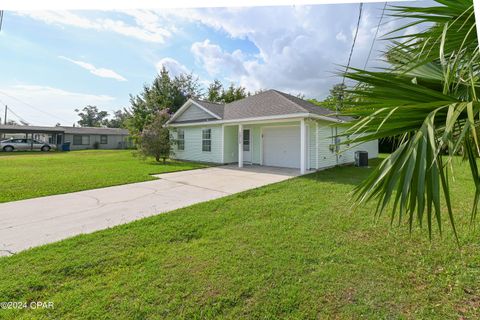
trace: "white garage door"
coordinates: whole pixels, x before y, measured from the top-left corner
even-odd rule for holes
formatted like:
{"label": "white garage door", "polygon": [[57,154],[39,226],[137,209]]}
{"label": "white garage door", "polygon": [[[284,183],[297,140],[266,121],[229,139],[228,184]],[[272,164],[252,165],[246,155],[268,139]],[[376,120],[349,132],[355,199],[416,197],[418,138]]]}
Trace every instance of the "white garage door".
{"label": "white garage door", "polygon": [[263,164],[269,166],[273,166],[295,168],[300,168],[300,126],[284,126],[282,127],[271,127],[263,129]]}

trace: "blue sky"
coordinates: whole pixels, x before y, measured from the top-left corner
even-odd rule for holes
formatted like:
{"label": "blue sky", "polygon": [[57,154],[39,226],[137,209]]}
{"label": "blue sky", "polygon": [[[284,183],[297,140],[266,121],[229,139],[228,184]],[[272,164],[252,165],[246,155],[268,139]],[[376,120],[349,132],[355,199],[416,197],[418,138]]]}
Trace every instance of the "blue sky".
{"label": "blue sky", "polygon": [[[139,93],[143,84],[151,82],[159,68],[163,65],[173,73],[192,72],[205,84],[217,78],[227,85],[231,82],[245,86],[250,90],[273,88],[294,94],[301,93],[307,97],[324,98],[332,85],[341,81],[334,74],[338,66],[346,63],[358,14],[358,4],[237,8],[139,10],[121,11],[69,11],[5,12],[3,28],[0,34],[0,105],[8,104],[16,114],[32,124],[53,125],[58,122],[68,126],[78,120],[74,109],[90,104],[111,112],[129,105],[129,94]],[[375,32],[383,3],[365,4],[356,50],[353,57],[353,66],[363,67]],[[379,52],[385,44],[378,40],[368,66],[378,66]],[[379,32],[383,33],[395,27],[397,23],[386,18]]]}

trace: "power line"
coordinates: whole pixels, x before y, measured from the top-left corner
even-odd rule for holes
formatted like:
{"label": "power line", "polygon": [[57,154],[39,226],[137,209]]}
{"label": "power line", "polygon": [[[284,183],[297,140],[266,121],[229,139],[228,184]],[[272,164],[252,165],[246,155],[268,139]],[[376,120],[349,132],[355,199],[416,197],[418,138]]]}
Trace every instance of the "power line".
{"label": "power line", "polygon": [[380,26],[384,16],[385,11],[387,4],[387,2],[385,2],[383,7],[381,16],[379,21],[377,27],[374,38],[373,38],[372,42],[367,58],[365,62],[364,69],[366,69],[370,57],[379,31]]}
{"label": "power line", "polygon": [[19,120],[24,123],[29,123],[29,122],[25,120],[25,119],[21,117],[16,113],[13,111],[11,107],[8,107],[9,112],[16,116],[18,119]]}
{"label": "power line", "polygon": [[4,105],[9,111],[13,114],[21,121],[26,123],[30,123],[30,122],[25,120],[25,119],[21,117],[16,113],[14,112],[10,106],[7,106],[7,102],[6,104],[1,98],[0,100],[0,104]]}
{"label": "power line", "polygon": [[40,108],[34,106],[20,99],[13,96],[2,91],[0,91],[0,94],[11,98],[39,112],[43,113],[47,115],[63,122],[67,122],[67,123],[69,122],[64,120],[66,119],[62,119],[55,115],[45,111]]}
{"label": "power line", "polygon": [[[345,71],[343,74],[342,81],[341,86],[342,84],[342,91],[344,90],[345,84],[346,74],[347,74],[350,67],[351,60],[359,30],[359,28],[361,20],[363,7],[363,3],[360,3],[359,7],[359,11],[357,23],[355,32],[348,60]],[[340,107],[343,107],[343,93],[340,97]],[[338,109],[338,104],[336,104],[336,113],[338,116],[339,107]]]}
{"label": "power line", "polygon": [[346,85],[345,84],[345,82],[346,74],[347,74],[350,67],[351,60],[359,30],[359,28],[361,20],[363,7],[363,3],[360,3],[359,7],[359,11],[357,24],[355,34],[353,40],[352,46],[350,51],[348,60],[345,71],[343,75],[342,82],[342,86]]}
{"label": "power line", "polygon": [[[362,17],[363,3],[360,3],[359,7],[359,11],[357,23],[355,33],[353,40],[352,46],[350,51],[348,60],[345,71],[342,78],[342,89],[340,90],[344,91],[346,74],[347,74],[350,67],[351,60],[359,30],[361,19]],[[339,148],[338,133],[338,126],[335,126],[335,142],[336,148]],[[344,94],[342,93],[339,100],[341,108],[343,105],[343,96]],[[339,112],[338,103],[334,106],[336,106],[336,116],[338,116],[338,110]],[[336,160],[337,164],[339,160],[338,154],[338,151],[337,150]]]}

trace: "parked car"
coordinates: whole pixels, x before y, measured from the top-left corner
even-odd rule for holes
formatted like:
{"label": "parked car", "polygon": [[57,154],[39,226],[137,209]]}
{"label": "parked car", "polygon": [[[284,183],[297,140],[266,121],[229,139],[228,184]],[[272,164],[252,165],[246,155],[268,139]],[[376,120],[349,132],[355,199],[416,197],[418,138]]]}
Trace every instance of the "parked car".
{"label": "parked car", "polygon": [[24,139],[12,138],[10,139],[4,140],[0,142],[0,149],[6,152],[10,152],[16,150],[38,150],[46,152],[51,150],[55,148],[55,146],[41,141],[29,139]]}

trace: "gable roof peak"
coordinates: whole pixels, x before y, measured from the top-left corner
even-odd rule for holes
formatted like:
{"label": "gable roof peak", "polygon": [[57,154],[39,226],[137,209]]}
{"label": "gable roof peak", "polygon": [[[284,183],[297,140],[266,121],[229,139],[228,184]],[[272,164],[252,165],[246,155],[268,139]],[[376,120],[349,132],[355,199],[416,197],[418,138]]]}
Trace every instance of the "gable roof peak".
{"label": "gable roof peak", "polygon": [[221,106],[225,105],[224,103],[214,102],[212,102],[208,100],[196,98],[189,98],[192,100],[198,103],[204,103],[213,104]]}

